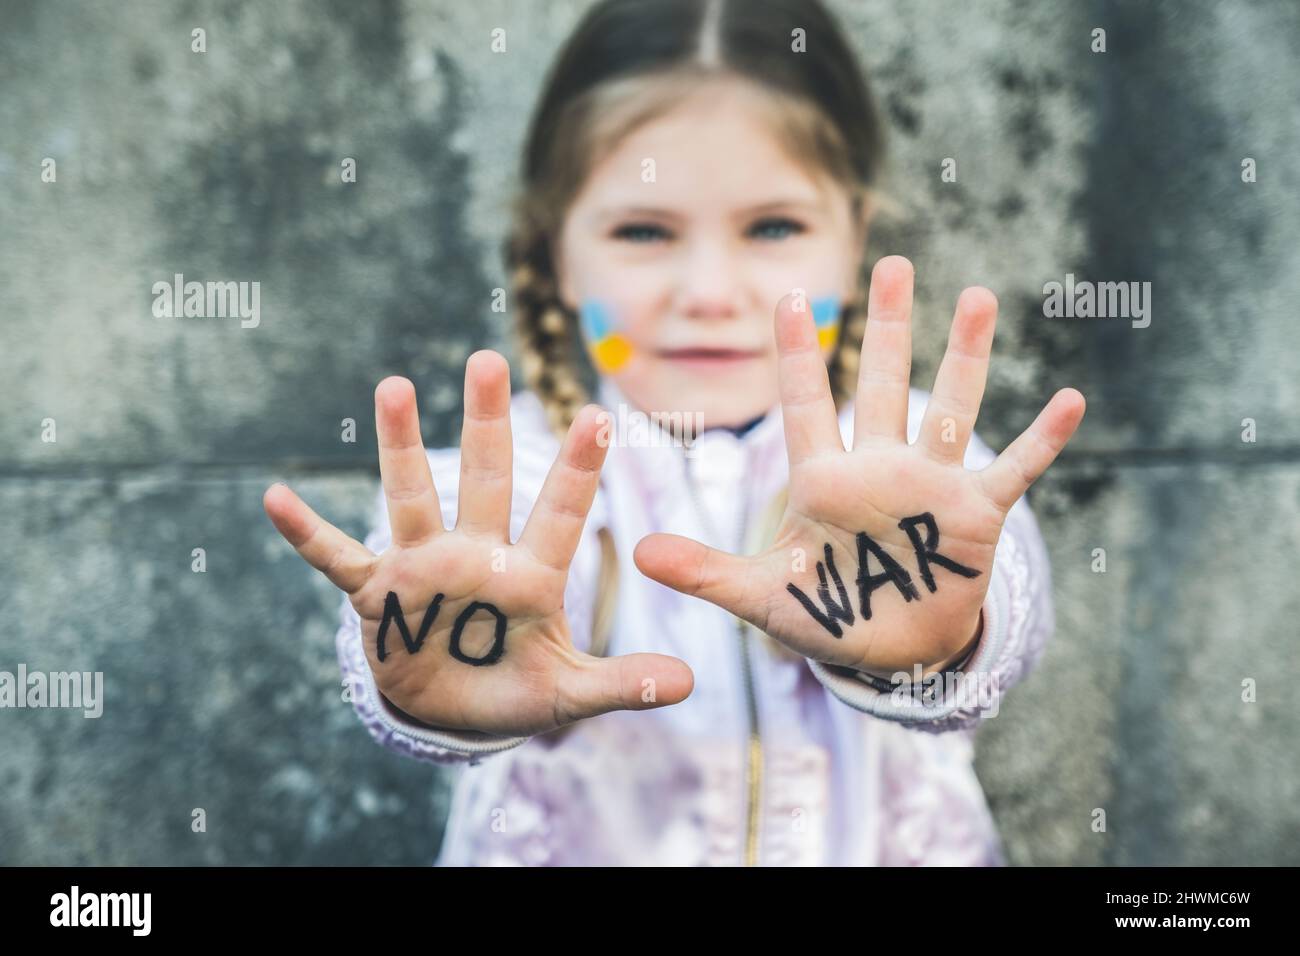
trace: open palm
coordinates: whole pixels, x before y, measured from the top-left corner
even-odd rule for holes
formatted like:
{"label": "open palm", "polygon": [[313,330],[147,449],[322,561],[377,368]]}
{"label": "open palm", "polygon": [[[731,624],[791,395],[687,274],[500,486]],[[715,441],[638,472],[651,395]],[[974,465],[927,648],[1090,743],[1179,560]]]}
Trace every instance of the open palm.
{"label": "open palm", "polygon": [[807,658],[885,675],[920,665],[926,674],[962,658],[978,635],[996,547],[1008,510],[1055,459],[1083,418],[1085,399],[1074,388],[1058,391],[1029,428],[983,471],[969,471],[962,464],[983,396],[998,302],[988,290],[971,287],[960,296],[947,347],[915,444],[909,444],[906,434],[911,355],[912,268],[906,258],[886,257],[873,270],[855,411],[852,449],[844,449],[825,364],[809,312],[794,312],[789,295],[777,306],[776,325],[781,400],[790,471],[787,507],[772,546],[754,556],[731,555],[678,535],[652,534],[639,543],[634,557],[642,572],[666,585],[724,607]]}
{"label": "open palm", "polygon": [[365,653],[381,694],[409,716],[436,727],[523,736],[538,734],[587,717],[620,709],[648,709],[682,701],[692,690],[693,678],[685,662],[653,653],[600,659],[575,650],[563,602],[567,577],[597,485],[606,449],[598,440],[600,407],[588,404],[575,419],[518,541],[510,542],[512,471],[509,368],[500,354],[482,350],[467,361],[457,521],[453,529],[446,529],[419,428],[414,388],[405,378],[385,378],[375,393],[380,470],[392,533],[392,545],[379,556],[317,515],[284,484],[266,491],[264,506],[279,531],[307,561],[347,594],[361,621]]}

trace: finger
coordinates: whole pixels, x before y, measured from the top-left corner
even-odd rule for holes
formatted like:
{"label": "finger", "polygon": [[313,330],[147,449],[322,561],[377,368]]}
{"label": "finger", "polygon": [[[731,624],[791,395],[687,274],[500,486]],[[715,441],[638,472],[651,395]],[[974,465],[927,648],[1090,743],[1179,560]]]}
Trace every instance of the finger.
{"label": "finger", "polygon": [[265,511],[279,532],[311,566],[322,572],[335,586],[350,594],[360,589],[372,571],[376,556],[365,546],[320,517],[286,485],[277,482],[265,492],[263,502]]}
{"label": "finger", "polygon": [[420,430],[414,385],[408,379],[392,375],[380,382],[375,391],[376,419],[381,479],[386,499],[393,543],[400,546],[414,546],[443,530],[440,508]]}
{"label": "finger", "polygon": [[816,333],[811,310],[793,311],[793,295],[787,295],[777,304],[775,334],[778,351],[778,376],[784,428],[790,466],[835,451],[844,451],[837,413],[830,387],[828,370]]}
{"label": "finger", "polygon": [[567,723],[618,710],[649,710],[681,702],[692,692],[694,684],[693,673],[685,662],[670,656],[646,653],[638,653],[609,658],[592,658],[564,675],[558,688],[556,711],[562,721]]}
{"label": "finger", "polygon": [[918,443],[935,459],[947,462],[962,462],[977,418],[985,387],[996,320],[998,302],[992,292],[981,287],[972,287],[963,291],[959,298],[946,349],[921,425]]}
{"label": "finger", "polygon": [[472,533],[489,535],[508,542],[510,533],[513,447],[510,418],[511,397],[508,364],[502,355],[491,350],[481,350],[471,355],[467,361],[464,394],[465,406],[461,440],[459,504],[456,528]]}
{"label": "finger", "polygon": [[853,446],[857,448],[871,438],[883,438],[906,444],[912,350],[911,343],[911,315],[913,303],[913,268],[909,260],[900,256],[887,256],[874,266],[868,296],[868,316],[862,346],[855,410]]}
{"label": "finger", "polygon": [[519,543],[528,549],[539,562],[562,571],[569,567],[579,544],[582,532],[599,484],[600,471],[607,453],[607,442],[598,441],[602,426],[602,415],[608,415],[598,405],[590,404],[579,411],[571,425],[560,453],[550,469],[537,500],[521,534]]}
{"label": "finger", "polygon": [[1009,510],[1052,463],[1073,435],[1084,416],[1086,405],[1083,395],[1072,387],[1057,392],[1029,427],[998,456],[995,461],[976,474],[986,496],[1005,512]]}
{"label": "finger", "polygon": [[753,611],[746,597],[746,588],[752,575],[753,559],[727,553],[680,535],[657,533],[643,538],[634,549],[634,563],[648,577],[675,590],[713,603],[744,619],[752,621]]}

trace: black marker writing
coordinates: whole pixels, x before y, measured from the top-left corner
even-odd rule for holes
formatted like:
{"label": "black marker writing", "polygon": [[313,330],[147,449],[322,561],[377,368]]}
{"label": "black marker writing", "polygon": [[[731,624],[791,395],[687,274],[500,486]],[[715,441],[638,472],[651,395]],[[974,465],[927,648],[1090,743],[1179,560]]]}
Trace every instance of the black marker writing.
{"label": "black marker writing", "polygon": [[[452,628],[449,650],[453,657],[465,663],[477,666],[495,664],[503,655],[507,618],[492,604],[476,601],[468,605],[458,616]],[[381,663],[387,658],[386,639],[390,623],[395,624],[409,654],[419,653],[440,610],[443,594],[437,594],[425,613],[417,634],[413,639],[396,594],[390,590],[386,596],[383,615],[377,635],[377,657]],[[477,658],[466,655],[460,646],[464,628],[478,610],[483,610],[495,617],[495,623],[493,643],[485,655]]]}
{"label": "black marker writing", "polygon": [[[850,625],[855,621],[847,591],[834,565],[832,546],[828,543],[824,547],[825,567],[822,562],[817,562],[817,571],[819,578],[818,596],[827,610],[827,614],[822,614],[805,594],[792,583],[788,584],[787,588],[819,623],[837,637],[841,636],[841,630],[835,620],[841,620]],[[839,604],[835,603],[830,596],[826,575],[827,567],[839,593]]]}
{"label": "black marker writing", "polygon": [[[907,602],[920,598],[908,572],[886,551],[865,532],[859,532],[856,537],[859,567],[857,581],[863,618],[869,620],[871,616],[870,596],[873,591],[887,583],[893,583]],[[869,558],[873,554],[884,570],[875,576],[869,573]]]}
{"label": "black marker writing", "polygon": [[[872,614],[870,598],[874,590],[892,583],[906,601],[920,600],[921,596],[909,573],[877,542],[864,532],[856,534],[858,569],[856,581],[863,620],[871,620]],[[816,563],[819,582],[817,595],[825,609],[821,611],[805,593],[792,583],[787,583],[787,589],[819,624],[836,638],[842,637],[841,621],[851,625],[855,620],[845,587],[834,565],[831,543],[824,546],[825,561]],[[921,578],[931,594],[938,590],[931,567],[937,566],[964,577],[973,578],[982,573],[938,552],[939,532],[933,515],[927,512],[905,518],[898,523],[912,544]],[[832,599],[827,581],[827,570],[839,591],[839,602]],[[870,573],[870,561],[873,556],[882,569],[879,573]],[[924,526],[924,535],[917,527]]]}
{"label": "black marker writing", "polygon": [[[931,513],[925,513],[903,519],[899,525],[908,535],[913,545],[922,579],[931,593],[937,590],[929,565],[933,563],[962,576],[969,578],[977,577],[980,572],[956,562],[937,552],[939,536],[937,525]],[[923,523],[926,527],[926,537],[923,543],[916,527]]]}
{"label": "black marker writing", "polygon": [[[450,652],[457,660],[477,666],[494,664],[500,659],[504,651],[504,641],[507,619],[495,606],[484,602],[473,602],[464,609],[458,617],[453,628],[450,645]],[[482,658],[467,657],[460,649],[460,639],[465,625],[478,609],[483,609],[495,616],[496,621],[493,644]]]}
{"label": "black marker writing", "polygon": [[417,635],[413,640],[395,592],[390,591],[386,596],[383,615],[377,637],[377,655],[380,662],[386,660],[386,637],[390,622],[395,622],[408,654],[416,654],[421,648],[433,622],[439,613],[441,601],[444,595],[439,592],[426,611]]}

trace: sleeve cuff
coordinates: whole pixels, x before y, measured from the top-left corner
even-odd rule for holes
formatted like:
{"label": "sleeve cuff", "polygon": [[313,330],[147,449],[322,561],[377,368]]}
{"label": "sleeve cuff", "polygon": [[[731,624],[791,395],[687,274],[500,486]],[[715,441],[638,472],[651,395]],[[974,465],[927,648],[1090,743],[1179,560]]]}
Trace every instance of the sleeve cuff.
{"label": "sleeve cuff", "polygon": [[974,653],[955,675],[932,675],[915,687],[904,682],[889,693],[876,690],[854,670],[809,659],[808,664],[813,673],[832,695],[845,704],[864,713],[926,731],[937,732],[973,727],[983,713],[995,714],[1000,695],[995,667],[1006,641],[1010,592],[1001,564],[995,560],[983,610],[983,628]]}

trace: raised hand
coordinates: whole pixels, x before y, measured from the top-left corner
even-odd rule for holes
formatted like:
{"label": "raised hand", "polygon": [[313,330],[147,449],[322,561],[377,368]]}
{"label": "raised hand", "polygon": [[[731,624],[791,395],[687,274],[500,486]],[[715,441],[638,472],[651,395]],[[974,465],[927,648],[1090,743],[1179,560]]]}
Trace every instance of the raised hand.
{"label": "raised hand", "polygon": [[512,452],[509,369],[502,355],[480,350],[467,362],[457,521],[453,529],[445,529],[419,426],[414,387],[404,378],[382,380],[375,393],[380,472],[392,531],[392,545],[379,556],[318,516],[285,485],[275,484],[265,493],[264,508],[279,531],[308,563],[346,593],[361,619],[365,651],[378,688],[400,711],[437,727],[519,736],[539,734],[587,717],[622,709],[649,709],[682,701],[693,688],[693,674],[682,660],[652,653],[600,659],[575,650],[563,603],[566,580],[597,485],[606,450],[598,441],[600,408],[586,405],[575,419],[518,541],[511,544]]}
{"label": "raised hand", "polygon": [[976,641],[997,544],[1008,510],[1057,457],[1080,423],[1086,406],[1082,394],[1069,388],[1058,391],[1029,427],[983,471],[968,471],[962,464],[984,391],[997,311],[997,300],[987,289],[969,288],[959,297],[947,347],[915,444],[909,444],[906,433],[911,355],[912,267],[906,259],[887,256],[873,270],[855,411],[852,449],[844,449],[825,364],[809,311],[793,312],[789,295],[779,303],[776,314],[780,391],[790,470],[788,504],[773,545],[753,557],[731,555],[677,535],[653,534],[640,541],[634,555],[638,567],[653,580],[724,607],[806,657],[883,676],[921,666],[925,675],[959,661]]}

